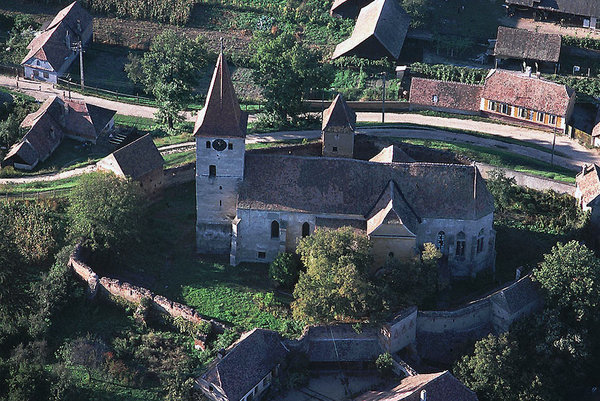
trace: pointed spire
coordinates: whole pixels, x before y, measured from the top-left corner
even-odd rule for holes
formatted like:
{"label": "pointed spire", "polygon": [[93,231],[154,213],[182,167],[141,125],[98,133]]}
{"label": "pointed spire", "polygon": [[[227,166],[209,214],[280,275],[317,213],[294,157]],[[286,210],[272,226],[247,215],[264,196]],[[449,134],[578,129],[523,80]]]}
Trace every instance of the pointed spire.
{"label": "pointed spire", "polygon": [[346,103],[341,94],[338,94],[331,104],[323,113],[322,131],[354,131],[356,122],[356,114]]}
{"label": "pointed spire", "polygon": [[194,136],[223,137],[245,137],[247,126],[247,113],[243,112],[240,107],[233,86],[227,63],[224,57],[221,43],[221,48],[208,92],[204,108],[198,114],[194,130]]}

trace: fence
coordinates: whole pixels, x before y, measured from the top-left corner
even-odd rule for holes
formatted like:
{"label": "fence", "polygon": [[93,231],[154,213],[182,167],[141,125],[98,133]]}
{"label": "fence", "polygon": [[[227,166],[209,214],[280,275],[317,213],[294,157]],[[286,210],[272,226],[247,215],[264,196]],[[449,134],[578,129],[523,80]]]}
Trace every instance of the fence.
{"label": "fence", "polygon": [[29,192],[20,192],[4,193],[0,193],[0,200],[27,200],[46,199],[63,198],[67,196],[71,190],[71,188],[63,188],[59,189],[54,189],[45,191]]}
{"label": "fence", "polygon": [[80,90],[78,83],[73,82],[58,78],[56,86],[62,89],[70,91],[72,90],[85,95],[92,95],[109,99],[110,100],[114,99],[123,102],[151,106],[155,106],[156,104],[155,100],[148,97],[123,93],[95,87],[91,86],[85,85],[83,91]]}

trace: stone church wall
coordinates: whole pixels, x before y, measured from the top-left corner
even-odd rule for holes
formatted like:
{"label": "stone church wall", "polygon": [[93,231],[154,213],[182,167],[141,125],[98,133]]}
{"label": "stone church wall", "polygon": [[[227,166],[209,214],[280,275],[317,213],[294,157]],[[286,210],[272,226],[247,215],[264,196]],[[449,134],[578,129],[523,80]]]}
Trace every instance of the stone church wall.
{"label": "stone church wall", "polygon": [[110,299],[111,296],[121,299],[134,304],[139,304],[144,297],[151,301],[151,307],[158,312],[174,317],[180,317],[193,323],[199,323],[206,322],[210,323],[213,330],[221,334],[227,328],[223,324],[214,320],[205,318],[195,310],[185,305],[170,300],[162,296],[154,294],[148,289],[115,279],[106,277],[99,278],[90,266],[86,264],[82,255],[83,251],[81,246],[77,245],[70,258],[68,264],[73,270],[77,276],[87,282],[90,291],[90,295],[94,297],[99,294]]}

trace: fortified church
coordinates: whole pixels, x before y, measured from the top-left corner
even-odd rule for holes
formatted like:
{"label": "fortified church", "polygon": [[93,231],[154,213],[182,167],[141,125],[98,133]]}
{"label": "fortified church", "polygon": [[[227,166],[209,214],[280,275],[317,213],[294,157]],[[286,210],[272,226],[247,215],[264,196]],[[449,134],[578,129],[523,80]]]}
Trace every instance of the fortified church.
{"label": "fortified church", "polygon": [[196,151],[197,249],[199,253],[229,254],[232,266],[242,262],[270,262],[281,252],[294,250],[299,238],[310,235],[317,228],[335,228],[350,226],[368,235],[372,242],[375,262],[381,267],[389,257],[406,258],[415,256],[424,243],[433,243],[440,249],[450,274],[455,277],[472,276],[486,268],[494,269],[495,253],[495,232],[493,228],[493,199],[477,168],[472,165],[413,162],[396,146],[387,147],[370,160],[355,160],[355,114],[339,95],[323,115],[322,156],[297,156],[244,151],[248,115],[241,110],[233,88],[227,64],[221,52],[218,58],[204,108],[200,111],[195,125]]}

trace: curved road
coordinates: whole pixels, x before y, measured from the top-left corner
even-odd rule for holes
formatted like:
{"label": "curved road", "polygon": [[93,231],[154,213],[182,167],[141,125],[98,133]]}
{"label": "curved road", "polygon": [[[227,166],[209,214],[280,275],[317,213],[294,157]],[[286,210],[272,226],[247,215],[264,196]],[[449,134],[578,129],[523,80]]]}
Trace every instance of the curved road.
{"label": "curved road", "polygon": [[[509,143],[493,139],[429,128],[395,128],[385,127],[383,128],[364,128],[357,130],[358,134],[388,137],[394,137],[439,140],[447,142],[466,143],[491,148],[496,148],[535,159],[550,162],[551,154],[538,149]],[[296,139],[315,139],[321,137],[321,132],[317,129],[307,131],[285,131],[274,133],[248,135],[246,143],[260,143]],[[43,175],[0,179],[0,184],[21,183],[40,181],[52,181],[71,177],[95,171],[95,164],[71,170]],[[554,164],[577,171],[582,163],[600,163],[600,158],[595,153],[587,152],[583,160],[574,160],[568,157],[554,156]],[[187,150],[194,146],[195,142],[186,142],[181,144],[169,145],[158,149],[164,154]],[[568,148],[561,149],[566,151],[565,156],[569,155]]]}

